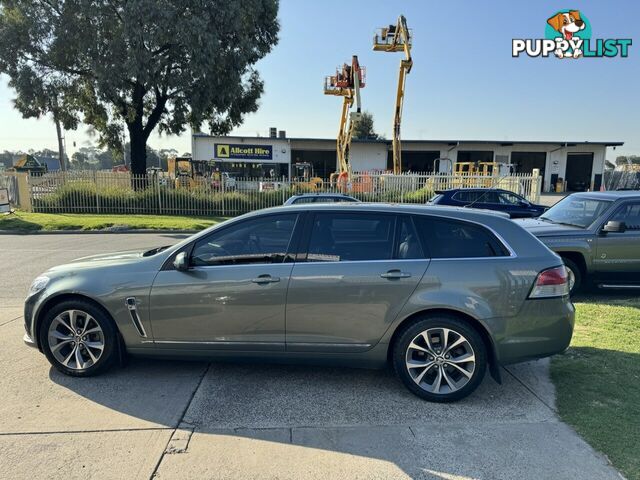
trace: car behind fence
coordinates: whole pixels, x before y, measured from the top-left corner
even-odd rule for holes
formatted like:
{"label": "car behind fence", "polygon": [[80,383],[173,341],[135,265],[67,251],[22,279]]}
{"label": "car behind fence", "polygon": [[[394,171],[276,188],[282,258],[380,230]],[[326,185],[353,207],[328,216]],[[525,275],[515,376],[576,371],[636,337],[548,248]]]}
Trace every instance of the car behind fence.
{"label": "car behind fence", "polygon": [[232,185],[207,177],[201,177],[185,182],[177,181],[160,172],[139,176],[124,172],[68,171],[29,176],[28,180],[31,209],[36,212],[69,213],[151,214],[221,216],[232,216],[263,208],[281,205],[292,194],[312,192],[346,193],[363,201],[405,203],[426,203],[437,190],[466,187],[484,187],[501,188],[521,194],[533,202],[538,202],[541,186],[541,177],[536,174],[521,174],[499,177],[429,173],[395,175],[380,173],[357,173],[352,176],[353,181],[347,184],[313,179],[300,181],[283,178],[235,178]]}

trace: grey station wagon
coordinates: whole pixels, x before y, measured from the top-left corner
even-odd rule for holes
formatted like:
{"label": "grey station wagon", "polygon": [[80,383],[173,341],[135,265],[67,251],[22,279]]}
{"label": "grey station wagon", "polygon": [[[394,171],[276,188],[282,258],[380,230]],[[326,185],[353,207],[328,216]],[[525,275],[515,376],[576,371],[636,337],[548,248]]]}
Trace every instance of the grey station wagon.
{"label": "grey station wagon", "polygon": [[566,349],[572,336],[575,309],[569,299],[567,273],[561,259],[527,231],[502,216],[456,208],[347,203],[343,204],[308,204],[263,210],[229,220],[169,247],[88,257],[49,270],[33,282],[25,304],[26,342],[42,351],[54,367],[68,375],[83,377],[98,374],[128,355],[169,358],[264,360],[381,368],[390,362],[408,389],[428,401],[453,401],[467,396],[479,385],[488,369],[499,383],[501,365],[552,355]]}

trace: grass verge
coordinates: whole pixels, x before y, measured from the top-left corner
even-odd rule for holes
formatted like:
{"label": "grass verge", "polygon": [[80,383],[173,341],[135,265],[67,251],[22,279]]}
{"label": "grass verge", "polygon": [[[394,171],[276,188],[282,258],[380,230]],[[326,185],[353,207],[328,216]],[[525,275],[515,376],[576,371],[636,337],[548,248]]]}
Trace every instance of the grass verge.
{"label": "grass verge", "polygon": [[561,418],[568,423],[596,449],[605,454],[615,466],[630,480],[640,480],[640,297],[624,298],[598,295],[593,297],[577,298],[575,302],[577,311],[576,326],[571,346],[565,354],[554,357],[551,366],[551,374],[557,390],[557,405]]}
{"label": "grass verge", "polygon": [[225,217],[196,217],[149,215],[103,215],[81,214],[64,214],[30,213],[17,211],[14,215],[0,215],[0,230],[24,233],[37,231],[58,230],[100,230],[116,226],[125,226],[131,229],[177,230],[200,230],[225,220]]}

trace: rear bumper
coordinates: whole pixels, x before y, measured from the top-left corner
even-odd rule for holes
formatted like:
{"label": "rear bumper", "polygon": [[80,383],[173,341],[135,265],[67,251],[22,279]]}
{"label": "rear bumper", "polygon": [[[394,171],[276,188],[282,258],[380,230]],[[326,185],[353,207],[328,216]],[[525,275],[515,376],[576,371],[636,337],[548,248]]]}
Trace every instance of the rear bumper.
{"label": "rear bumper", "polygon": [[575,308],[568,298],[527,300],[520,313],[515,317],[510,318],[503,324],[503,330],[500,335],[496,335],[496,353],[499,363],[505,365],[550,356],[565,351],[569,346],[573,332],[575,320]]}

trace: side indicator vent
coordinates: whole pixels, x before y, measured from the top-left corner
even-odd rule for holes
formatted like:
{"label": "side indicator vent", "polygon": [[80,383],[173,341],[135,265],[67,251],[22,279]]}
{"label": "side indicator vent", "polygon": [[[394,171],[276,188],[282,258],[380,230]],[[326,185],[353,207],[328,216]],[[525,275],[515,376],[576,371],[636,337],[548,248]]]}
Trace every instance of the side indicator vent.
{"label": "side indicator vent", "polygon": [[125,299],[125,303],[129,311],[131,318],[132,322],[138,333],[142,337],[146,338],[147,336],[146,332],[143,326],[138,313],[137,308],[137,302],[135,297],[129,297]]}

